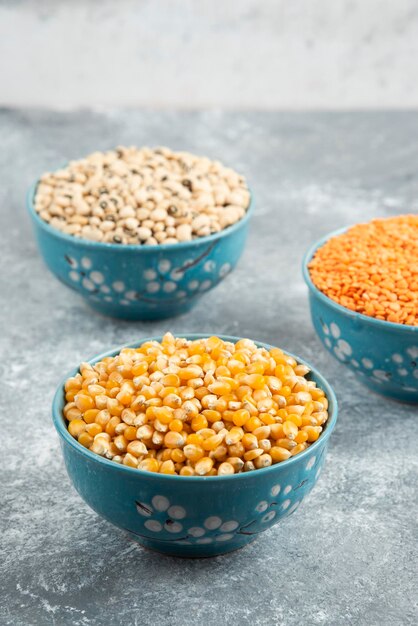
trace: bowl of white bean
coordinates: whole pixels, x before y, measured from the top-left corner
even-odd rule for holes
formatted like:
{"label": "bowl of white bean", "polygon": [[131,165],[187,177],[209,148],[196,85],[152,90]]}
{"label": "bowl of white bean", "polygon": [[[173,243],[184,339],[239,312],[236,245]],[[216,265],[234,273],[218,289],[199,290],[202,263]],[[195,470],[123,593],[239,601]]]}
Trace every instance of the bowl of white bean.
{"label": "bowl of white bean", "polygon": [[83,159],[71,162],[63,169],[43,174],[29,190],[27,204],[39,250],[48,268],[62,282],[80,294],[92,308],[103,314],[124,319],[161,319],[181,314],[191,309],[203,294],[217,285],[236,265],[244,248],[253,204],[250,192],[242,176],[218,162],[184,152],[173,152],[167,148],[118,148],[104,153],[94,153]]}

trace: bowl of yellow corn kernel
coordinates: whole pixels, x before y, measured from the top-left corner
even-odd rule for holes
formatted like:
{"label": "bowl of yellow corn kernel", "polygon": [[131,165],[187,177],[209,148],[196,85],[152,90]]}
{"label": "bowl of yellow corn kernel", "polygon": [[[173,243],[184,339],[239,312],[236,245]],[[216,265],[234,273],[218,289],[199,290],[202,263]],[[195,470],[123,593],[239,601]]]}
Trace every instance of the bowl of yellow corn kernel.
{"label": "bowl of yellow corn kernel", "polygon": [[59,435],[67,471],[80,496],[100,515],[125,531],[141,545],[169,555],[196,557],[213,556],[240,548],[276,523],[294,512],[315,484],[323,466],[329,438],[337,418],[337,403],[332,388],[322,376],[302,360],[274,347],[242,338],[196,334],[178,338],[167,332],[163,337],[155,337],[104,353],[80,365],[58,387],[53,404],[53,420]]}

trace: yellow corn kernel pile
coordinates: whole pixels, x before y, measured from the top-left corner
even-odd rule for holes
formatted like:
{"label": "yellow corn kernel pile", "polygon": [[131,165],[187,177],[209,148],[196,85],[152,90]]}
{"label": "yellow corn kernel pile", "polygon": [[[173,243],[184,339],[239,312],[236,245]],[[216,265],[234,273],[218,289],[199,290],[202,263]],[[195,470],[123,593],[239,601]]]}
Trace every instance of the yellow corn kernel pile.
{"label": "yellow corn kernel pile", "polygon": [[250,339],[241,339],[236,344],[222,340],[216,336],[191,341],[166,333],[161,342],[149,341],[136,348],[125,348],[115,357],[107,357],[93,365],[82,363],[78,374],[66,381],[64,414],[70,434],[91,451],[121,464],[147,471],[188,476],[204,476],[225,475],[267,467],[300,453],[317,440],[328,417],[328,401],[323,391],[305,377],[309,369],[277,348],[269,350],[257,347]]}

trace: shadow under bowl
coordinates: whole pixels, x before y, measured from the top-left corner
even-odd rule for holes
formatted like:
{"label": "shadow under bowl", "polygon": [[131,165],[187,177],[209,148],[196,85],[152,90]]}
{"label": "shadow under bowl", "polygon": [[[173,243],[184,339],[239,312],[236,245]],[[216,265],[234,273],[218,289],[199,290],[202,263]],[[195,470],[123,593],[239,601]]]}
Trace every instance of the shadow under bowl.
{"label": "shadow under bowl", "polygon": [[[321,435],[309,448],[288,460],[266,468],[231,476],[193,477],[166,475],[142,471],[115,463],[91,452],[82,446],[69,434],[62,412],[64,404],[64,383],[67,377],[59,385],[53,401],[53,421],[59,436],[67,472],[75,488],[87,504],[106,520],[129,533],[130,537],[143,546],[165,554],[186,557],[209,557],[233,551],[256,539],[259,534],[294,512],[316,483],[324,463],[329,438],[337,420],[337,403],[332,388],[317,370],[312,369],[308,377],[324,390],[329,401],[329,418]],[[117,354],[121,347],[95,357],[88,362],[93,364],[105,357]],[[133,348],[148,340],[161,340],[161,336],[143,339],[128,346]],[[184,335],[191,340],[210,336],[205,334]],[[221,336],[224,340],[236,342],[237,337]],[[256,342],[258,346],[270,349],[268,345]],[[67,376],[74,376],[79,370],[75,369]],[[301,364],[306,362],[294,356]]]}
{"label": "shadow under bowl", "polygon": [[418,403],[418,327],[384,321],[352,311],[338,304],[324,294],[313,284],[308,267],[317,250],[331,238],[343,233],[347,229],[341,229],[326,236],[312,246],[305,255],[303,262],[303,276],[309,290],[309,301],[312,321],[316,332],[325,347],[337,360],[345,365],[355,373],[359,380],[375,392],[396,400],[412,403]]}
{"label": "shadow under bowl", "polygon": [[35,183],[30,189],[27,196],[27,208],[32,221],[35,235],[40,253],[49,270],[64,284],[80,294],[92,308],[105,315],[117,318],[136,320],[152,320],[168,318],[187,312],[196,305],[201,296],[219,284],[235,267],[243,251],[248,231],[249,221],[253,211],[253,199],[244,217],[233,225],[213,235],[175,244],[145,245],[121,245],[91,241],[66,234],[52,227],[40,217],[34,209]]}

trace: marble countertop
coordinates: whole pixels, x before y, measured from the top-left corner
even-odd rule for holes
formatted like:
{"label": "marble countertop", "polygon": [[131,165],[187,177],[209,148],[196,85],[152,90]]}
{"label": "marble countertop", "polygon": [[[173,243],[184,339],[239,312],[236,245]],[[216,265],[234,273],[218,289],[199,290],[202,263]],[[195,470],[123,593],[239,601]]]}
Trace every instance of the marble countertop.
{"label": "marble countertop", "polygon": [[[177,113],[122,111],[65,113],[5,110],[0,112],[1,139],[0,246],[3,269],[0,275],[0,405],[1,409],[0,560],[0,623],[6,626],[49,625],[94,626],[98,625],[185,626],[190,624],[272,626],[328,625],[403,626],[418,622],[418,496],[418,408],[391,402],[370,392],[322,349],[310,323],[306,290],[300,272],[302,254],[311,243],[328,232],[357,221],[418,210],[418,113],[335,114]],[[50,405],[55,386],[67,370],[96,352],[169,329],[174,333],[207,332],[240,335],[279,345],[314,363],[332,383],[340,402],[340,418],[330,442],[327,464],[316,488],[297,513],[259,537],[258,541],[233,554],[206,560],[186,560],[164,557],[142,549],[88,508],[70,485],[50,417]],[[185,316],[162,322],[132,323],[103,318],[92,312],[83,301],[49,274],[38,255],[24,206],[26,188],[40,173],[93,150],[121,144],[164,144],[217,157],[246,174],[258,202],[247,247],[238,269]]]}

